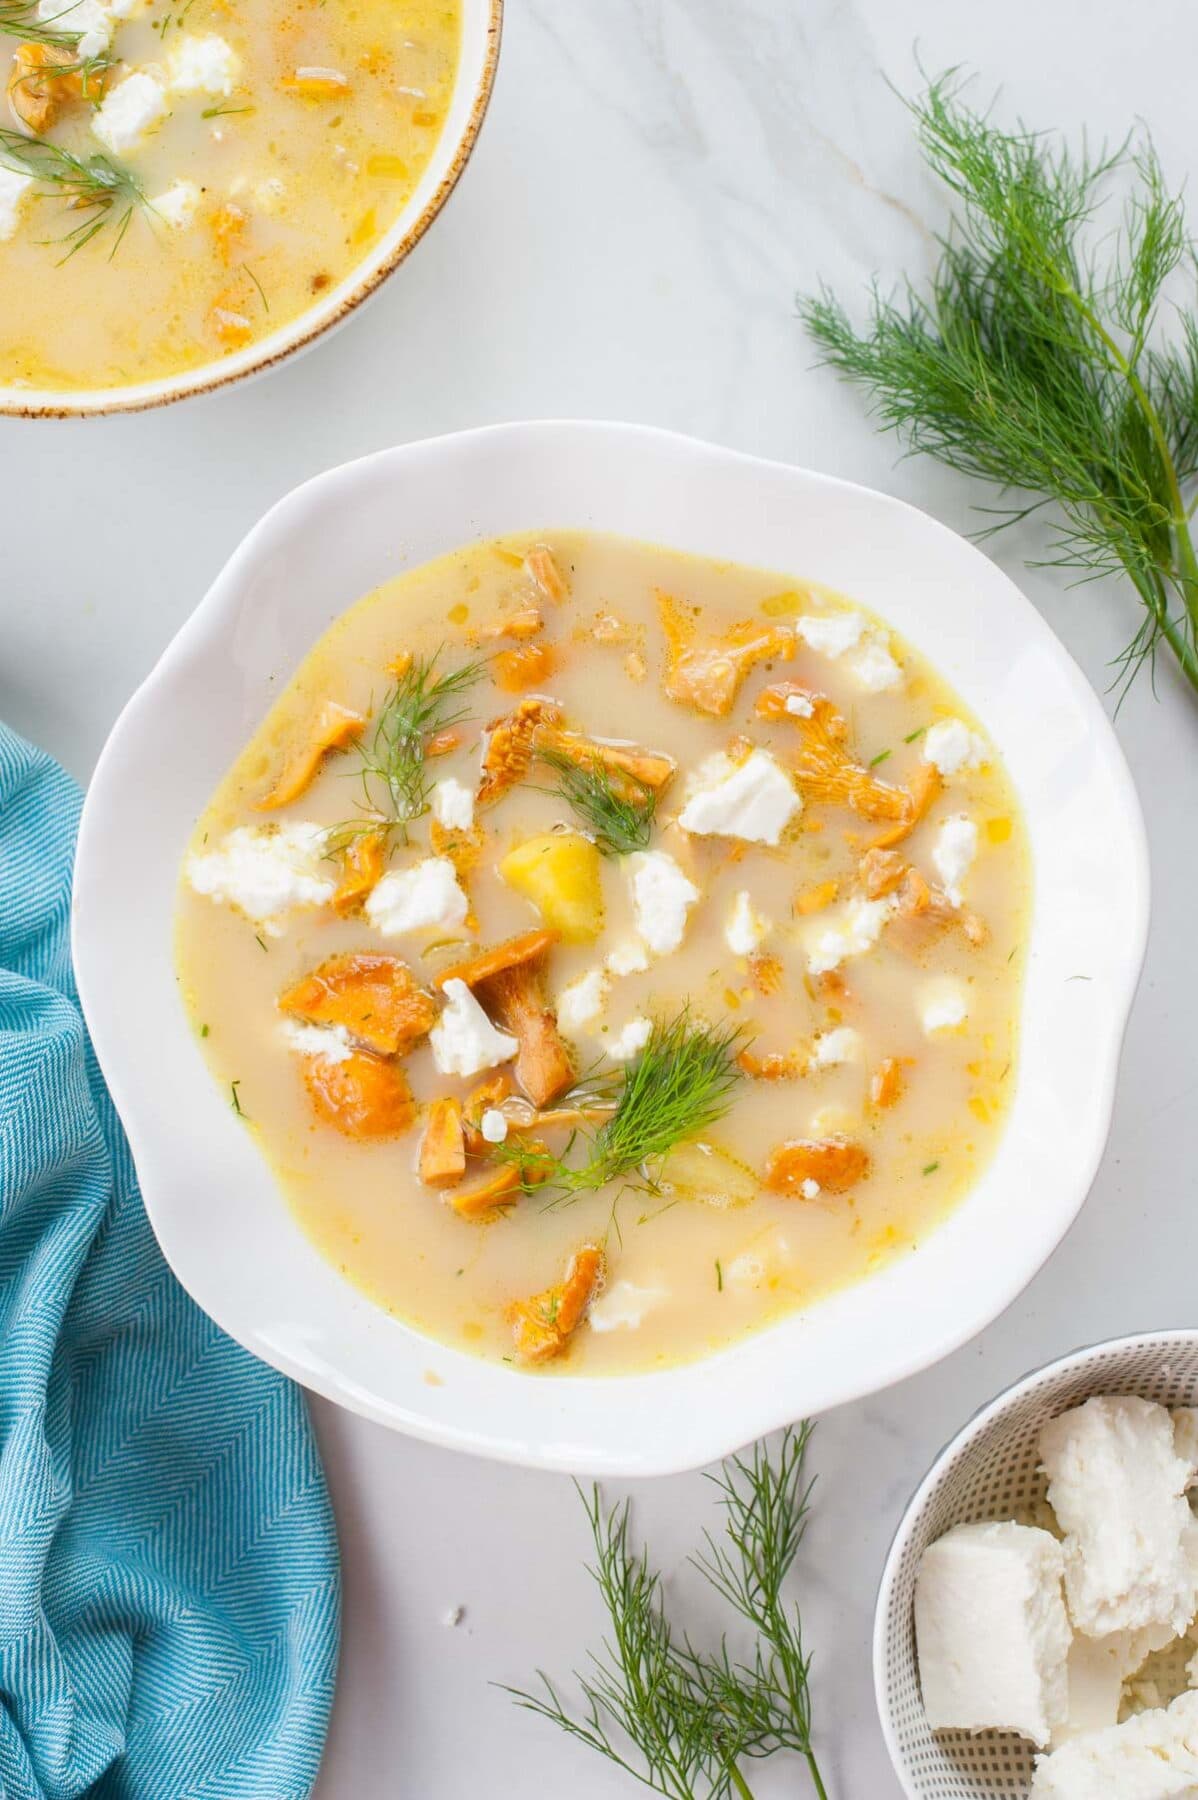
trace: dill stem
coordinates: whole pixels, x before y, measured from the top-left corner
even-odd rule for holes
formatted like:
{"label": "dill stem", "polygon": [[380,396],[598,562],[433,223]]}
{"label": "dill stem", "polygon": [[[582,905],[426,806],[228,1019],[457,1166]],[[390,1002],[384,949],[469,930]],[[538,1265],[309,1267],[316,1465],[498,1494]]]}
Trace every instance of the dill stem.
{"label": "dill stem", "polygon": [[803,1753],[808,1766],[812,1783],[819,1800],[828,1800],[827,1791],[813,1750],[808,1748]]}
{"label": "dill stem", "polygon": [[752,1792],[739,1771],[735,1766],[731,1766],[728,1771],[729,1777],[733,1787],[742,1800],[755,1800]]}

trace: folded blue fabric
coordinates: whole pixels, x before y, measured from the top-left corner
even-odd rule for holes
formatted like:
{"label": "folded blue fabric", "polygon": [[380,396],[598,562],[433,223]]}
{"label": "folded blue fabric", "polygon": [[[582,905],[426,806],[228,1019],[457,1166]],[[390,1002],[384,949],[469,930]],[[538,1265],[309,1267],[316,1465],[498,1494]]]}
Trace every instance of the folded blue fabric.
{"label": "folded blue fabric", "polygon": [[74,991],[68,948],[70,872],[79,808],[77,788],[51,760],[0,725],[0,1796],[5,1800],[300,1800],[310,1792],[322,1749],[335,1676],[339,1598],[335,1530],[313,1434],[299,1390],[225,1338],[182,1291],[165,1265],[143,1211],[127,1146],[92,1055]]}

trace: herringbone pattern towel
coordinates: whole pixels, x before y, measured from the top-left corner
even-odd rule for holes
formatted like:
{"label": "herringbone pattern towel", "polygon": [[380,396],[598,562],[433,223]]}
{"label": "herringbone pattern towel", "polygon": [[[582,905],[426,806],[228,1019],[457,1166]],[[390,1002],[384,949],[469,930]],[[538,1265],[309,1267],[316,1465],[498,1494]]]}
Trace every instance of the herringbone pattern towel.
{"label": "herringbone pattern towel", "polygon": [[335,1678],[338,1602],[337,1551],[327,1493],[303,1399],[294,1387],[225,1338],[188,1298],[165,1267],[143,1212],[127,1147],[93,1059],[74,992],[67,942],[71,861],[79,807],[77,789],[49,759],[0,726],[0,1796],[18,1800],[303,1800],[315,1779]]}

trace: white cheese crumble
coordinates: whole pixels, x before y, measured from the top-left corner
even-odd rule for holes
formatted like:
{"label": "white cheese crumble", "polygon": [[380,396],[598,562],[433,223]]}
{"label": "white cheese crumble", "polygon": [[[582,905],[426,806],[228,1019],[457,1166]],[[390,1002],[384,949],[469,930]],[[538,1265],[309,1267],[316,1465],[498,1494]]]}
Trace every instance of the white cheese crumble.
{"label": "white cheese crumble", "polygon": [[193,223],[202,201],[201,189],[193,181],[182,179],[176,181],[166,190],[149,201],[150,211],[163,223],[173,229],[185,229]]}
{"label": "white cheese crumble", "polygon": [[606,959],[606,967],[609,973],[616,976],[623,976],[646,971],[649,967],[649,956],[644,944],[635,939],[629,939],[615,947]]}
{"label": "white cheese crumble", "polygon": [[437,782],[431,790],[430,801],[433,817],[445,830],[469,830],[474,821],[474,795],[472,790],[454,778],[450,777]]}
{"label": "white cheese crumble", "polygon": [[803,615],[798,618],[795,627],[797,634],[808,647],[833,659],[838,658],[859,644],[866,630],[866,618],[857,611],[844,611],[825,615]]}
{"label": "white cheese crumble", "polygon": [[445,1008],[429,1034],[435,1066],[442,1074],[469,1077],[510,1060],[519,1052],[518,1040],[496,1029],[466,983],[459,979],[452,978],[444,984]]}
{"label": "white cheese crumble", "polygon": [[75,54],[82,60],[98,57],[110,46],[114,28],[114,17],[119,16],[116,6],[107,4],[105,0],[39,0],[37,15],[40,22],[54,25],[61,30],[80,34]]}
{"label": "white cheese crumble", "polygon": [[893,898],[876,899],[852,898],[841,907],[825,913],[808,925],[802,936],[807,956],[809,973],[817,975],[835,969],[847,958],[867,953],[877,943],[883,928],[895,909]]}
{"label": "white cheese crumble", "polygon": [[652,1031],[652,1021],[645,1016],[636,1016],[625,1025],[622,1030],[607,1041],[606,1052],[615,1061],[628,1062],[634,1059],[647,1043]]}
{"label": "white cheese crumble", "polygon": [[281,1025],[282,1036],[291,1049],[306,1056],[314,1056],[333,1063],[344,1062],[354,1053],[347,1029],[341,1026],[321,1026],[286,1018]]}
{"label": "white cheese crumble", "polygon": [[962,883],[976,857],[978,848],[978,829],[975,821],[962,813],[946,819],[941,826],[932,851],[932,860],[939,875],[946,895],[953,905],[958,907],[963,903]]}
{"label": "white cheese crumble", "polygon": [[561,990],[557,997],[555,1009],[559,1030],[568,1037],[576,1037],[600,1017],[610,986],[602,968],[594,968],[587,971]]}
{"label": "white cheese crumble", "polygon": [[814,705],[811,699],[802,694],[793,693],[787,696],[784,704],[786,713],[791,716],[805,718],[812,717],[814,713]]}
{"label": "white cheese crumble", "polygon": [[591,1330],[602,1333],[619,1329],[635,1329],[639,1327],[646,1313],[668,1297],[668,1290],[655,1287],[640,1287],[627,1280],[619,1280],[604,1290],[599,1299],[593,1302],[588,1312],[588,1322]]}
{"label": "white cheese crumble", "polygon": [[14,237],[18,229],[25,204],[34,185],[34,178],[0,166],[0,242],[7,241]]}
{"label": "white cheese crumble", "polygon": [[901,685],[904,679],[902,669],[893,656],[886,642],[878,636],[871,636],[860,647],[845,658],[845,663],[861,687],[868,692],[877,693],[891,690]]}
{"label": "white cheese crumble", "polygon": [[232,94],[240,68],[240,57],[226,41],[214,33],[202,36],[188,35],[177,41],[168,52],[169,83],[174,92],[183,95],[199,94],[228,97]]}
{"label": "white cheese crumble", "polygon": [[813,1042],[810,1066],[816,1070],[856,1062],[861,1059],[862,1041],[860,1033],[849,1027],[841,1027],[818,1034]]}
{"label": "white cheese crumble", "polygon": [[800,1183],[800,1193],[803,1198],[810,1201],[818,1198],[822,1191],[820,1184],[813,1178],[807,1177]]}
{"label": "white cheese crumble", "polygon": [[481,1135],[486,1142],[493,1144],[504,1143],[508,1134],[508,1122],[503,1113],[491,1107],[483,1112],[479,1127]]}
{"label": "white cheese crumble", "polygon": [[[870,626],[863,615],[853,610],[825,615],[805,615],[796,620],[796,633],[808,647],[834,660],[844,659],[844,665],[867,692],[884,692],[901,684],[904,672],[891,653],[888,643],[884,636]],[[794,710],[787,701],[787,711]]]}
{"label": "white cheese crumble", "polygon": [[678,950],[684,936],[689,908],[700,899],[700,891],[689,879],[672,856],[659,850],[632,853],[622,861],[629,882],[637,930],[648,949],[659,957]]}
{"label": "white cheese crumble", "polygon": [[1079,1737],[1038,1761],[1031,1787],[1032,1800],[1193,1800],[1198,1793],[1198,1692],[1183,1693],[1170,1707],[1142,1712],[1119,1725]]}
{"label": "white cheese crumble", "polygon": [[725,926],[725,941],[734,955],[749,956],[757,949],[770,933],[772,926],[770,920],[755,910],[748,890],[741,890],[736,895],[731,913]]}
{"label": "white cheese crumble", "polygon": [[925,732],[921,752],[923,760],[937,768],[940,774],[946,777],[978,767],[987,760],[988,752],[986,742],[958,718],[948,718],[935,723]]}
{"label": "white cheese crumble", "polygon": [[365,915],[371,926],[385,936],[420,930],[453,930],[464,924],[469,908],[467,897],[459,885],[454,864],[446,858],[427,858],[409,868],[391,871],[384,875],[367,897],[364,908]]}
{"label": "white cheese crumble", "polygon": [[284,935],[287,913],[293,909],[318,907],[332,900],[337,883],[325,853],[327,829],[315,823],[295,821],[283,824],[239,827],[229,832],[217,849],[196,851],[187,859],[186,876],[194,890],[218,903],[233,906],[272,937]]}
{"label": "white cheese crumble", "polygon": [[922,1026],[926,1035],[930,1036],[957,1031],[968,1019],[968,1001],[966,991],[960,982],[946,975],[925,984],[920,994],[919,1009]]}
{"label": "white cheese crumble", "polygon": [[1072,1635],[1062,1593],[1063,1553],[1055,1538],[1040,1528],[997,1522],[956,1525],[923,1553],[915,1591],[915,1627],[923,1705],[930,1728],[976,1732],[989,1729],[1015,1731],[1043,1748],[1066,1719],[1068,1710],[1067,1660]]}
{"label": "white cheese crumble", "polygon": [[717,835],[776,845],[784,829],[801,809],[802,801],[790,777],[772,756],[757,748],[739,765],[721,752],[705,760],[695,773],[687,802],[677,822],[683,829],[696,835]]}
{"label": "white cheese crumble", "polygon": [[1173,1410],[1171,1416],[1173,1425],[1175,1453],[1188,1467],[1187,1489],[1198,1484],[1198,1408],[1187,1407]]}
{"label": "white cheese crumble", "polygon": [[92,131],[112,154],[122,157],[137,149],[147,135],[159,125],[168,112],[167,91],[158,75],[145,70],[135,70],[109,92],[92,118]]}

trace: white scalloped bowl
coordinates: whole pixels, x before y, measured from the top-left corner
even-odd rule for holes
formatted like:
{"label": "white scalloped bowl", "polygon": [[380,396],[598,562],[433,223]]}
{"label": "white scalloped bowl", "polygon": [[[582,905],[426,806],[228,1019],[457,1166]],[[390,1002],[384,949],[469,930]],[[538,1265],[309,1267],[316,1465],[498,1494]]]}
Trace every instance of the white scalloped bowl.
{"label": "white scalloped bowl", "polygon": [[[503,425],[395,448],[321,475],[282,500],[247,537],[115,725],[85,802],[76,869],[74,944],[79,987],[95,1046],[131,1141],[148,1213],[170,1264],[200,1305],[246,1347],[317,1391],[377,1420],[433,1441],[512,1461],[601,1474],[650,1475],[701,1465],[781,1424],[883,1388],[950,1353],[1007,1307],[1059,1242],[1087,1195],[1108,1131],[1120,1046],[1147,939],[1148,871],[1142,820],[1125,762],[1094,693],[1029,602],[979,550],[920,512],[875,491],[654,430],[603,422]],[[814,579],[857,598],[931,655],[1001,748],[1026,814],[1034,861],[1034,897],[1018,1079],[1007,1128],[992,1162],[964,1203],[920,1249],[867,1280],[697,1363],[636,1377],[530,1376],[440,1345],[384,1313],[335,1272],[296,1225],[260,1153],[214,1084],[182,1009],[172,959],[172,917],[179,863],[196,816],[280,688],[333,619],[381,581],[473,539],[566,526],[614,532]]]}

